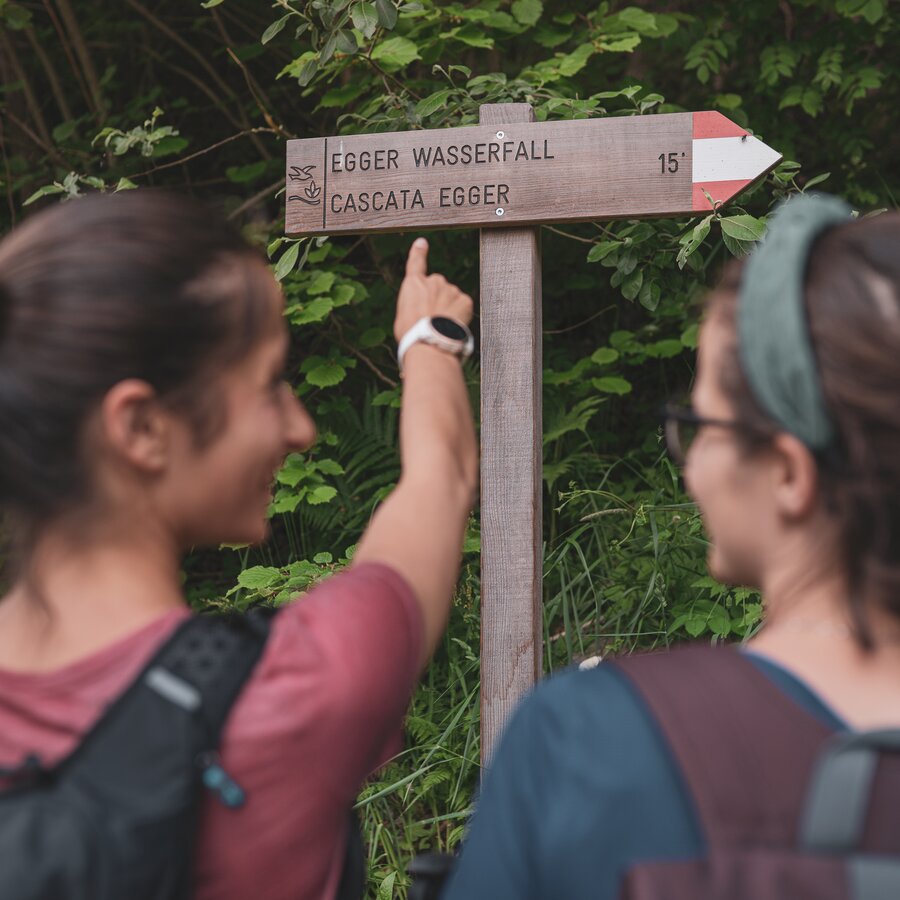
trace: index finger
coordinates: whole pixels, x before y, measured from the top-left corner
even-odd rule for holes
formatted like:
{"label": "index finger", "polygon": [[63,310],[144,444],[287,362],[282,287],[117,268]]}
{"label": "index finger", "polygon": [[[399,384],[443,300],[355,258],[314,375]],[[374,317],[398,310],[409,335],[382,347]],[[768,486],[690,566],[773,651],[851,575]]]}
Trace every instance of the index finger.
{"label": "index finger", "polygon": [[406,276],[427,276],[427,268],[428,243],[425,238],[419,237],[413,243],[409,252],[406,267]]}

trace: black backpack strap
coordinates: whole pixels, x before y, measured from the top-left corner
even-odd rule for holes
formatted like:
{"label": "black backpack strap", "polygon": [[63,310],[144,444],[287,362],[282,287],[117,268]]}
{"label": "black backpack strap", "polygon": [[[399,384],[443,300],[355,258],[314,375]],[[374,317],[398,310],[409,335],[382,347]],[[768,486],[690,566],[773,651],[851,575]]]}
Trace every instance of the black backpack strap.
{"label": "black backpack strap", "polygon": [[204,726],[208,752],[216,749],[225,722],[233,704],[263,652],[269,631],[270,621],[275,611],[261,608],[246,614],[202,615],[193,616],[180,626],[146,667],[140,679],[143,684],[177,706],[197,714]]}
{"label": "black backpack strap", "polygon": [[796,839],[810,773],[821,748],[832,733],[825,724],[796,705],[754,663],[732,647],[713,647],[698,644],[665,652],[635,655],[608,663],[620,670],[638,691],[659,726],[689,790],[709,846],[733,846],[751,842],[790,847]]}

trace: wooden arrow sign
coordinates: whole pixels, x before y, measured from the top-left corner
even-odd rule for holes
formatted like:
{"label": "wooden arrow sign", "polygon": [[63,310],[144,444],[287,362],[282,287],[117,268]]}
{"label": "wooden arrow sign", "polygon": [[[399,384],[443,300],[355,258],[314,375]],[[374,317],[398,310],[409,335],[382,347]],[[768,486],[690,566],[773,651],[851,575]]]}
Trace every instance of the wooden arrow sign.
{"label": "wooden arrow sign", "polygon": [[716,204],[725,202],[776,165],[782,156],[716,111],[645,116],[485,126],[293,140],[287,144],[286,233],[294,235],[341,232],[396,231],[424,228],[510,226],[542,223],[694,214],[710,209],[708,194]]}

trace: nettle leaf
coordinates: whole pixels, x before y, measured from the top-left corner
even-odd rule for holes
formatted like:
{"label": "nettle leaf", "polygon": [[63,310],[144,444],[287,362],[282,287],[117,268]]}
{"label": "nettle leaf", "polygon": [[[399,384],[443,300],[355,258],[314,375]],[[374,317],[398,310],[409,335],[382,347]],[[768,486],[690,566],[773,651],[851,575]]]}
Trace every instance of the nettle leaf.
{"label": "nettle leaf", "polygon": [[316,469],[323,474],[335,476],[342,475],[345,471],[342,465],[336,461],[331,459],[322,459],[315,462]]}
{"label": "nettle leaf", "polygon": [[327,293],[332,287],[336,279],[336,272],[320,271],[315,274],[306,286],[306,292],[311,295],[317,295]]}
{"label": "nettle leaf", "polygon": [[481,49],[493,49],[494,45],[494,39],[487,34],[484,30],[473,24],[469,23],[456,30],[454,37],[469,46]]}
{"label": "nettle leaf", "polygon": [[308,504],[313,505],[320,505],[328,502],[334,498],[337,494],[337,489],[328,485],[320,485],[308,492],[305,499]]}
{"label": "nettle leaf", "polygon": [[609,393],[619,395],[623,395],[632,392],[632,385],[628,380],[620,376],[616,376],[610,375],[592,379],[592,385],[598,390],[604,393]]}
{"label": "nettle leaf", "polygon": [[595,52],[594,44],[586,43],[581,45],[571,53],[562,57],[559,61],[558,66],[560,74],[567,77],[573,76],[584,68],[588,61]]}
{"label": "nettle leaf", "polygon": [[258,591],[266,588],[270,586],[281,579],[281,571],[275,567],[255,566],[244,570],[239,574],[237,580],[239,585],[244,588]]}
{"label": "nettle leaf", "polygon": [[539,0],[514,0],[511,7],[511,11],[514,18],[522,25],[531,26],[536,24],[542,15],[543,9],[543,3]]}
{"label": "nettle leaf", "polygon": [[728,217],[724,217],[719,220],[723,233],[737,240],[751,242],[761,239],[766,230],[766,222],[749,215],[741,214]]}
{"label": "nettle leaf", "polygon": [[386,68],[397,69],[409,64],[420,57],[418,46],[412,41],[407,38],[397,36],[381,43],[372,51],[371,58]]}
{"label": "nettle leaf", "polygon": [[355,6],[351,11],[351,19],[355,28],[359,30],[367,40],[373,36],[379,24],[378,13],[375,5],[370,2],[364,2]]}
{"label": "nettle leaf", "polygon": [[289,317],[292,324],[299,326],[323,321],[334,308],[334,304],[330,297],[319,296],[306,304],[299,304],[289,310]]}

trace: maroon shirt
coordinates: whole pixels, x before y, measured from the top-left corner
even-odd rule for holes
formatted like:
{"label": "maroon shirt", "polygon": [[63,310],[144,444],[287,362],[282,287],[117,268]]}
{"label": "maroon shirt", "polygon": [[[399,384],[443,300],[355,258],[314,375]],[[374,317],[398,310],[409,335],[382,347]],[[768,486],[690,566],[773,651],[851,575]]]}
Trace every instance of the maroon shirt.
{"label": "maroon shirt", "polygon": [[[223,766],[246,791],[246,805],[234,811],[210,797],[205,800],[195,868],[197,900],[332,898],[342,867],[347,811],[365,778],[398,750],[402,719],[418,675],[424,629],[419,607],[407,583],[387,566],[367,562],[328,579],[278,613],[262,660],[239,698],[225,728],[221,753]],[[184,608],[173,610],[134,633],[81,660],[51,672],[25,673],[0,669],[0,766],[14,766],[33,751],[48,765],[68,754],[116,696],[137,676],[150,657],[189,612]]]}

